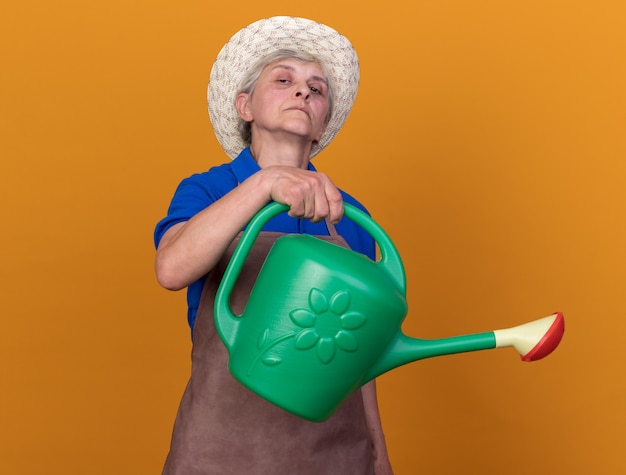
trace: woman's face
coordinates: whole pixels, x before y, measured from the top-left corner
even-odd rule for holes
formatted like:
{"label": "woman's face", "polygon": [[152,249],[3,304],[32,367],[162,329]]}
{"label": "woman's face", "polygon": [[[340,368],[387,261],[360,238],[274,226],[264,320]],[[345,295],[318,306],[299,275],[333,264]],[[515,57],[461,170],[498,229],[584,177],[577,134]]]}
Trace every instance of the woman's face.
{"label": "woman's face", "polygon": [[257,134],[274,133],[297,136],[311,143],[321,138],[327,122],[328,108],[328,85],[321,68],[317,63],[309,63],[285,58],[272,63],[265,67],[258,79],[252,95],[241,94],[238,100],[239,111],[243,119],[252,123],[253,137]]}

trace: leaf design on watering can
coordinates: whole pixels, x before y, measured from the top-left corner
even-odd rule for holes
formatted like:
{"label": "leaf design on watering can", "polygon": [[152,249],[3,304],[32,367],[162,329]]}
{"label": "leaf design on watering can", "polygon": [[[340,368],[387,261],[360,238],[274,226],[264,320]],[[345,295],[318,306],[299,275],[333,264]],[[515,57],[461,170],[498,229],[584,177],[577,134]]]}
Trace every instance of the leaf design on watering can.
{"label": "leaf design on watering can", "polygon": [[268,365],[269,366],[274,366],[278,364],[282,361],[280,357],[273,355],[266,355],[262,360],[264,364]]}
{"label": "leaf design on watering can", "polygon": [[351,293],[347,290],[339,290],[328,299],[322,291],[314,287],[309,292],[308,299],[309,308],[299,308],[294,310],[289,314],[292,321],[303,330],[297,332],[295,340],[295,348],[299,350],[308,350],[315,347],[318,359],[325,364],[330,363],[336,355],[337,347],[346,352],[355,352],[359,346],[357,338],[351,331],[359,328],[365,324],[367,319],[364,315],[356,311],[349,311],[351,303]]}
{"label": "leaf design on watering can", "polygon": [[262,349],[265,345],[266,344],[269,337],[269,329],[264,329],[266,330],[260,334],[257,344],[257,349]]}
{"label": "leaf design on watering can", "polygon": [[270,331],[269,329],[265,329],[260,335],[257,342],[258,348],[260,351],[251,364],[248,370],[248,375],[252,374],[253,367],[257,364],[259,360],[268,366],[275,366],[281,363],[282,359],[276,354],[269,353],[271,350],[283,342],[296,336],[296,332],[292,332],[280,335],[272,340],[269,339]]}

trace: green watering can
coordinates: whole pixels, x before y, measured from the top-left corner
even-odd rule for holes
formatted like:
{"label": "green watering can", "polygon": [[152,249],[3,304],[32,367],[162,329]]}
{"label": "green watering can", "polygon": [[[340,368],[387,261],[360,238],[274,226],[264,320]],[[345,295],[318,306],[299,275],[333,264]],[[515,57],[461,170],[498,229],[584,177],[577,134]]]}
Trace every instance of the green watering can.
{"label": "green watering can", "polygon": [[364,228],[377,242],[381,257],[377,263],[356,252],[305,234],[286,234],[274,243],[261,269],[242,315],[235,315],[229,305],[229,298],[245,260],[263,226],[273,217],[289,209],[284,204],[272,203],[264,208],[253,218],[235,250],[218,289],[215,304],[215,320],[218,332],[229,352],[229,369],[233,376],[246,387],[277,406],[310,421],[325,421],[352,392],[379,375],[404,364],[429,357],[487,349],[512,346],[521,354],[524,361],[534,361],[551,353],[559,343],[564,331],[564,319],[561,312],[509,329],[430,340],[411,338],[402,333],[401,326],[407,312],[405,272],[398,251],[384,230],[364,212],[346,203],[343,208],[345,216]]}

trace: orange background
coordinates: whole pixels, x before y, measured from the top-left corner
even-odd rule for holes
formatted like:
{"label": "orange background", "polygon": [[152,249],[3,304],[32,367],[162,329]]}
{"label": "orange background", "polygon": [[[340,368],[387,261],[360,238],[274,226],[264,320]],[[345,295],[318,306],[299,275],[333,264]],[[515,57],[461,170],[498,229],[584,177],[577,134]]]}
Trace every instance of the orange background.
{"label": "orange background", "polygon": [[109,0],[105,2],[23,0],[4,4],[0,10],[0,136],[2,216],[0,282],[0,472],[10,474],[160,474],[177,406],[188,375],[190,345],[182,292],[172,294],[158,287],[153,274],[152,232],[181,178],[226,160],[206,117],[205,90],[212,61],[224,42],[241,27],[262,17],[283,14],[311,17],[335,27],[355,43],[362,65],[362,83],[353,112],[339,137],[314,163],[364,202],[398,246],[407,270],[409,313],[403,329],[408,335],[431,338],[512,326],[562,310],[568,325],[563,343],[551,357],[533,364],[521,363],[515,350],[507,349],[438,358],[407,365],[379,378],[380,404],[395,474],[554,474],[625,473],[624,430],[626,423],[623,337],[626,331],[626,224],[626,131],[626,11],[621,1],[475,1],[405,2],[321,1],[283,9],[246,0],[236,3]]}

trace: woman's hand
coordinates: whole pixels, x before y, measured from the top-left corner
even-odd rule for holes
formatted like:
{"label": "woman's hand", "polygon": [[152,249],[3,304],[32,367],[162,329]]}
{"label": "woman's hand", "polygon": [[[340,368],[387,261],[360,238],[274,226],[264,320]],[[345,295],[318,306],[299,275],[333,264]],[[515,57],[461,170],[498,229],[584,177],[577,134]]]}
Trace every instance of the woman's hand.
{"label": "woman's hand", "polygon": [[269,194],[270,199],[290,206],[289,216],[308,219],[314,222],[318,222],[327,218],[334,224],[340,220],[343,214],[343,200],[340,192],[330,179],[324,173],[311,171],[293,167],[271,166],[263,169],[260,173],[264,175],[264,179],[270,181]]}

